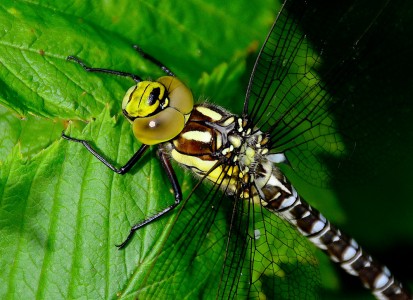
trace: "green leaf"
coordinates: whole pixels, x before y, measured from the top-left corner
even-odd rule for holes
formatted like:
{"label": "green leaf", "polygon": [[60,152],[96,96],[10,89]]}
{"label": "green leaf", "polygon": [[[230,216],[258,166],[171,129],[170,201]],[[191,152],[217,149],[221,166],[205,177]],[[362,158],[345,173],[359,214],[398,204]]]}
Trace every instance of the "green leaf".
{"label": "green leaf", "polygon": [[[135,43],[166,62],[193,88],[195,94],[213,95],[227,101],[239,87],[239,81],[245,70],[245,60],[249,46],[264,38],[277,10],[268,9],[270,0],[247,10],[248,2],[228,6],[217,3],[188,3],[177,9],[168,2],[126,1],[75,3],[68,5],[59,1],[55,3],[3,1],[0,5],[0,24],[4,29],[0,46],[0,101],[8,110],[1,108],[1,124],[7,129],[2,132],[0,184],[1,202],[0,220],[1,254],[0,298],[135,298],[139,287],[141,296],[154,288],[160,293],[171,293],[189,298],[199,295],[215,295],[222,251],[208,252],[192,265],[194,274],[189,278],[185,272],[190,262],[177,264],[157,257],[166,235],[176,216],[175,212],[138,232],[125,250],[119,252],[114,245],[123,241],[132,224],[145,219],[171,204],[174,197],[153,152],[145,153],[145,159],[129,174],[122,176],[113,173],[87,152],[81,145],[62,140],[59,133],[68,125],[64,120],[71,120],[70,135],[88,140],[111,161],[118,165],[125,163],[140,146],[131,133],[130,125],[120,114],[120,102],[126,89],[133,84],[132,80],[84,72],[77,64],[65,61],[68,54],[80,57],[89,65],[137,73],[141,76],[161,76],[162,72],[139,56],[130,45]],[[164,274],[158,273],[161,279],[155,286],[142,286],[146,272],[151,271],[155,259],[182,268],[181,272]],[[193,187],[192,178],[179,171],[184,195]],[[163,281],[183,284],[177,292],[163,290]],[[201,76],[211,78],[198,86]],[[90,122],[83,130],[82,121]],[[212,36],[210,28],[216,28]]]}
{"label": "green leaf", "polygon": [[[48,298],[150,298],[154,290],[166,298],[174,296],[191,299],[214,298],[222,265],[223,240],[219,238],[229,225],[220,211],[217,226],[208,233],[208,243],[196,255],[175,262],[171,257],[179,257],[179,249],[162,249],[163,244],[178,215],[177,211],[138,231],[126,249],[119,252],[114,245],[123,241],[132,225],[158,212],[173,202],[170,186],[153,151],[148,151],[132,172],[122,176],[113,173],[93,157],[79,144],[61,140],[60,133],[70,122],[69,135],[88,140],[112,162],[119,166],[125,163],[140,146],[132,135],[130,125],[120,113],[121,100],[125,92],[134,82],[128,79],[85,72],[80,66],[66,60],[67,55],[77,55],[89,65],[135,73],[145,78],[154,78],[163,75],[161,71],[140,57],[130,45],[137,44],[166,64],[191,87],[196,97],[220,104],[237,113],[241,111],[249,69],[246,65],[265,37],[279,7],[269,0],[228,2],[216,1],[198,1],[177,3],[169,1],[23,1],[3,0],[0,4],[0,102],[4,107],[0,108],[0,205],[0,298],[17,299]],[[344,215],[333,201],[333,192],[314,189],[305,196],[338,220],[344,220]],[[191,175],[178,171],[184,194],[188,194],[195,182]],[[195,195],[187,206],[189,215],[196,209],[199,199]],[[394,218],[382,223],[382,227],[397,223],[399,214],[394,213]],[[288,230],[278,224],[279,235],[290,238]],[[164,264],[164,268],[153,270],[155,260]],[[304,276],[294,280],[299,283],[309,279]],[[312,265],[304,264],[303,269],[313,269]],[[317,203],[321,193],[324,199]],[[294,236],[297,243],[302,241]]]}
{"label": "green leaf", "polygon": [[[245,49],[251,41],[257,37],[261,40],[265,37],[260,30],[246,25],[246,20],[256,20],[250,16],[257,15],[267,16],[256,21],[261,29],[267,29],[274,17],[265,10],[266,5],[259,5],[242,16],[245,20],[235,17],[241,6],[228,6],[226,13],[220,5],[215,6],[211,3],[188,4],[177,10],[166,2],[158,3],[125,1],[123,6],[116,1],[103,3],[95,2],[84,3],[80,1],[68,8],[57,1],[47,6],[41,3],[31,2],[3,1],[1,5],[2,15],[0,26],[4,29],[0,49],[2,56],[0,102],[23,116],[30,112],[42,116],[89,120],[100,112],[105,104],[110,102],[114,112],[119,110],[119,103],[115,99],[121,99],[128,83],[124,80],[79,72],[78,65],[64,61],[68,55],[78,55],[90,65],[133,72],[141,74],[162,74],[152,66],[152,72],[148,73],[148,63],[136,54],[130,45],[137,43],[145,50],[175,66],[174,71],[193,84],[202,72],[210,72],[215,65],[227,60],[237,50]],[[119,12],[118,6],[128,12],[120,16],[109,12]],[[221,24],[213,35],[209,33],[209,28],[217,28],[214,24]],[[211,14],[207,18],[202,18],[206,10]],[[243,34],[236,32],[234,28],[241,29]],[[221,42],[228,38],[226,43]]]}

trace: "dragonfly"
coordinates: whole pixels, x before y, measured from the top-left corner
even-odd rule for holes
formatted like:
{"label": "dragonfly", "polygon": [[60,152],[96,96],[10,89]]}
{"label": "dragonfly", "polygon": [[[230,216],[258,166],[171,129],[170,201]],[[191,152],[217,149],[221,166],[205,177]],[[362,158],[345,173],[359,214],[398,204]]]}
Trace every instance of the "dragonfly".
{"label": "dragonfly", "polygon": [[[132,126],[133,133],[143,146],[120,168],[113,165],[86,140],[76,138],[63,133],[63,139],[81,144],[99,160],[116,173],[125,174],[142,159],[150,146],[156,146],[159,159],[173,190],[174,202],[159,212],[132,226],[128,236],[118,247],[123,249],[130,242],[136,231],[177,209],[183,215],[193,195],[202,190],[202,197],[198,206],[188,218],[177,218],[176,225],[183,229],[178,236],[171,231],[163,248],[182,252],[196,260],[196,249],[207,249],[208,233],[213,225],[220,207],[230,203],[230,230],[225,239],[225,248],[222,255],[223,264],[216,298],[271,298],[275,297],[296,298],[312,293],[311,283],[293,283],[288,289],[281,283],[283,277],[294,281],[295,274],[306,271],[295,265],[291,266],[283,263],[283,259],[304,260],[310,266],[313,262],[289,244],[294,242],[292,230],[296,230],[323,251],[347,273],[359,277],[362,283],[379,299],[412,299],[411,293],[393,275],[389,269],[370,256],[354,239],[343,233],[326,219],[320,212],[305,201],[283,172],[285,166],[291,166],[293,170],[308,170],[303,177],[315,172],[306,160],[316,159],[317,147],[328,148],[335,154],[345,152],[344,144],[335,127],[331,114],[347,103],[340,93],[330,90],[329,86],[339,86],[347,68],[341,63],[325,67],[323,46],[315,47],[301,29],[306,23],[309,2],[286,0],[261,49],[255,62],[248,86],[242,114],[238,116],[219,106],[209,103],[195,104],[191,90],[164,64],[138,47],[134,46],[139,54],[163,70],[166,74],[154,81],[143,80],[140,76],[127,72],[91,67],[75,56],[69,56],[68,60],[78,64],[86,71],[131,78],[135,83],[126,93],[122,101],[122,112]],[[184,197],[171,160],[193,173],[199,180],[189,196]],[[358,42],[363,39],[372,20],[352,45],[356,48]],[[282,240],[276,232],[280,228],[285,231],[286,240]],[[161,275],[146,278],[149,284]],[[288,222],[290,227],[280,227],[283,222]],[[345,57],[343,61],[349,64],[351,57]],[[315,181],[322,181],[321,177],[315,177]],[[173,252],[164,255],[175,257]],[[310,274],[316,272],[309,267]]]}

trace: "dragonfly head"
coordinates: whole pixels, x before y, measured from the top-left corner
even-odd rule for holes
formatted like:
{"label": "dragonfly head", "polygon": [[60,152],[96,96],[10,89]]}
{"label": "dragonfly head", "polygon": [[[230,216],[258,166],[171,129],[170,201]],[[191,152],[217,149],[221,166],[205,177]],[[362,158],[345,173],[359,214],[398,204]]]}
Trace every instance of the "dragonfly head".
{"label": "dragonfly head", "polygon": [[136,138],[143,143],[149,145],[158,144],[172,139],[182,131],[191,113],[194,104],[192,92],[177,78],[170,76],[163,76],[154,81],[142,81],[131,87],[124,96],[122,104],[122,110],[125,116],[133,125],[133,131]]}

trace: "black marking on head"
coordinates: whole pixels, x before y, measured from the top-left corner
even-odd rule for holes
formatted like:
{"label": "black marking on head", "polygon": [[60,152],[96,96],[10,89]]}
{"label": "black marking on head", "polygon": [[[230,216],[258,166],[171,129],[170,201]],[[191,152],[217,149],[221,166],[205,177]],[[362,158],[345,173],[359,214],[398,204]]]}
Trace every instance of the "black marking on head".
{"label": "black marking on head", "polygon": [[160,89],[158,86],[157,88],[153,88],[148,98],[148,103],[149,105],[153,105],[159,98],[160,93]]}

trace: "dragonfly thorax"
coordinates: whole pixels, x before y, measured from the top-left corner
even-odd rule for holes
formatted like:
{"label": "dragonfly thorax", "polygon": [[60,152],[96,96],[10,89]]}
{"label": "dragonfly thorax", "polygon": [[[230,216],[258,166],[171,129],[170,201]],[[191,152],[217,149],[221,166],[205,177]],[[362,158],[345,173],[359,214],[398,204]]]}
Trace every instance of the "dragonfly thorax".
{"label": "dragonfly thorax", "polygon": [[229,194],[233,194],[241,190],[243,194],[242,198],[248,198],[252,192],[254,201],[260,201],[264,194],[258,191],[266,185],[273,173],[274,164],[267,159],[268,151],[267,145],[268,141],[267,135],[256,128],[247,127],[248,121],[242,118],[232,114],[221,108],[210,104],[205,103],[195,107],[185,127],[179,135],[171,141],[165,144],[167,150],[176,161],[200,176],[204,176],[214,183],[224,181],[228,187],[225,192]]}
{"label": "dragonfly thorax", "polygon": [[[266,156],[268,152],[267,144],[268,140],[265,134],[258,130],[245,129],[241,127],[237,130],[241,130],[241,136],[239,144],[240,146],[236,148],[236,154],[235,158],[242,173],[247,173],[253,177],[262,169],[261,163],[266,161]],[[231,141],[234,139],[230,137],[231,144],[235,144]]]}

